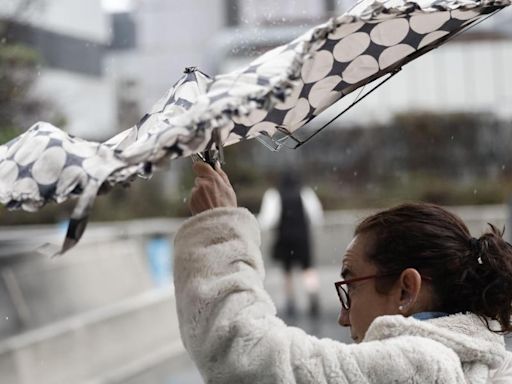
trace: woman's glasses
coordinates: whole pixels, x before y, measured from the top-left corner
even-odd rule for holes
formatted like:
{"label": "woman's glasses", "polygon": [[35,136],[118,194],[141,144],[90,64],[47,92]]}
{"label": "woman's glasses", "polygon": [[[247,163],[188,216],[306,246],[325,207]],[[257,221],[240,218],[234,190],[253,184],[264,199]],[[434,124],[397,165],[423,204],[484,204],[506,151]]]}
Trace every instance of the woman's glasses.
{"label": "woman's glasses", "polygon": [[[345,285],[366,280],[384,277],[388,277],[401,274],[401,270],[400,272],[395,272],[383,274],[379,274],[362,277],[336,282],[334,284],[339,298],[342,306],[345,310],[349,310],[351,305],[351,301],[349,293],[347,288],[343,287]],[[426,276],[421,275],[422,278],[431,282],[431,278]]]}

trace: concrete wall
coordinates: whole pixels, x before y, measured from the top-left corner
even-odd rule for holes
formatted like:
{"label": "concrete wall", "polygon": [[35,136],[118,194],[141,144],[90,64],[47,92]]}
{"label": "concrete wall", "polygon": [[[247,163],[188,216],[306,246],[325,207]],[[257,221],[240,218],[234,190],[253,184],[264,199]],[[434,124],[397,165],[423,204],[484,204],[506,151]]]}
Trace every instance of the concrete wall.
{"label": "concrete wall", "polygon": [[[176,220],[154,220],[149,223],[144,221],[111,225],[91,225],[82,242],[65,256],[52,259],[39,254],[21,254],[10,258],[5,255],[0,259],[0,336],[0,381],[11,384],[54,383],[100,383],[123,382],[125,378],[158,363],[184,354],[179,335],[172,287],[157,289],[151,275],[145,247],[150,234],[167,227],[171,234],[176,227]],[[58,243],[63,235],[58,228],[53,227],[28,229],[17,235],[5,228],[0,233],[11,233],[10,237],[22,236],[27,244],[39,245],[45,240]]]}
{"label": "concrete wall", "polygon": [[135,296],[153,288],[146,264],[145,255],[141,241],[123,240],[113,241],[109,244],[91,244],[86,247],[80,247],[63,257],[52,260],[45,257],[31,259],[10,268],[16,277],[20,291],[24,298],[26,306],[30,309],[28,327],[32,328],[51,323],[63,318],[115,303],[121,300]]}
{"label": "concrete wall", "polygon": [[176,314],[174,310],[172,290],[161,290],[139,295],[106,308],[90,312],[83,316],[74,317],[0,342],[0,370],[3,382],[11,384],[90,383],[122,382],[123,378],[141,370],[162,360],[182,355],[183,351],[179,337]]}

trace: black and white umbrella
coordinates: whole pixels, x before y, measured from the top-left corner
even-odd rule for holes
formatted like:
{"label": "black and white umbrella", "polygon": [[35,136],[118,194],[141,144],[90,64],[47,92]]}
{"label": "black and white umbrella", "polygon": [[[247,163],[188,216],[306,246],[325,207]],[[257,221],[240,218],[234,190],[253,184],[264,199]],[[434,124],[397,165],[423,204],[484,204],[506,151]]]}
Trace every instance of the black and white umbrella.
{"label": "black and white umbrella", "polygon": [[187,69],[185,74],[137,125],[103,143],[88,142],[71,136],[47,123],[37,123],[22,135],[0,147],[0,202],[13,209],[37,210],[50,201],[60,203],[73,196],[79,197],[62,251],[66,251],[78,241],[84,229],[88,213],[100,188],[126,182],[135,176],[150,173],[153,167],[165,159],[173,159],[213,150],[244,140],[258,137],[277,148],[290,138],[300,145],[295,132],[341,98],[377,79],[391,77],[406,63],[437,47],[469,27],[510,4],[510,0],[442,0],[418,2],[381,2],[369,0],[358,3],[350,12],[312,29],[292,42],[269,51],[241,70],[211,78],[193,68]]}

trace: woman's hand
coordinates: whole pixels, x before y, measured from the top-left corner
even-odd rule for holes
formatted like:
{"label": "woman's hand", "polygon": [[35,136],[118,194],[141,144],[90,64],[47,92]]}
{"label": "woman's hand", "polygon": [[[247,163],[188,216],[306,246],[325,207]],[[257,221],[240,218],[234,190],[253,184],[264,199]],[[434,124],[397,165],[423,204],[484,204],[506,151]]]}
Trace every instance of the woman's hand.
{"label": "woman's hand", "polygon": [[202,162],[194,162],[193,169],[196,174],[195,185],[191,191],[189,202],[189,208],[193,215],[197,214],[210,209],[221,207],[237,207],[237,202],[236,195],[225,172],[221,168],[219,163],[217,162],[214,169],[206,163]]}

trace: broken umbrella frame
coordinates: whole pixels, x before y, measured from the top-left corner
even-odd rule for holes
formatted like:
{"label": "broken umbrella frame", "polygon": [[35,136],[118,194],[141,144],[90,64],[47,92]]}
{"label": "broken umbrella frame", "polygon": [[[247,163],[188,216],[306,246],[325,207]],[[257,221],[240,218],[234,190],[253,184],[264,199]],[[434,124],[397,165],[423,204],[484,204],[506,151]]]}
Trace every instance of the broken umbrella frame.
{"label": "broken umbrella frame", "polygon": [[[491,13],[486,17],[482,19],[474,21],[461,30],[449,34],[442,39],[440,39],[436,45],[418,50],[415,54],[407,57],[404,62],[399,64],[396,69],[389,73],[386,78],[382,80],[370,90],[363,94],[364,86],[363,86],[353,102],[331,119],[304,139],[298,137],[284,126],[276,126],[278,133],[271,137],[263,134],[255,138],[268,149],[274,152],[279,152],[282,148],[293,149],[297,149],[311,140],[318,134],[363,100],[390,80],[401,71],[403,66],[416,58],[421,56],[428,52],[437,48],[442,45],[447,41],[456,37],[460,34],[476,26],[503,9],[498,9]],[[208,160],[201,157],[202,160],[208,162]]]}
{"label": "broken umbrella frame", "polygon": [[[212,165],[218,157],[222,161],[222,147],[256,137],[270,149],[276,151],[284,148],[300,148],[340,116],[396,75],[405,64],[435,48],[510,4],[510,0],[436,0],[423,6],[409,1],[392,6],[372,0],[357,3],[365,9],[336,18],[309,31],[292,42],[270,51],[241,70],[211,78],[194,68],[187,69],[184,75],[138,124],[104,143],[93,143],[72,137],[47,123],[38,123],[23,134],[0,148],[0,201],[9,207],[35,211],[51,201],[60,203],[75,195],[79,197],[61,253],[75,245],[83,232],[94,200],[102,187],[128,183],[136,176],[147,176],[162,160],[194,155]],[[300,127],[313,122],[326,109],[357,89],[361,89],[354,102],[303,140],[298,132],[307,132]],[[383,78],[373,89],[363,94],[366,84]]]}

